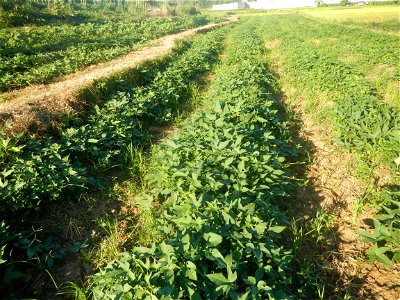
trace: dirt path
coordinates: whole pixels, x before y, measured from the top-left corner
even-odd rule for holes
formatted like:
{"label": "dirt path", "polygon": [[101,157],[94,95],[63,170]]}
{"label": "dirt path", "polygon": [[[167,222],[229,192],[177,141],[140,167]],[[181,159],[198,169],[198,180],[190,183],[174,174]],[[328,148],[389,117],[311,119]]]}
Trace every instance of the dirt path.
{"label": "dirt path", "polygon": [[[300,139],[306,141],[307,147],[312,155],[313,162],[304,175],[304,179],[309,180],[309,185],[298,191],[297,198],[298,207],[293,210],[297,212],[297,217],[308,217],[320,209],[335,215],[335,235],[336,239],[331,257],[330,267],[336,273],[337,279],[336,286],[338,290],[343,288],[360,299],[398,300],[400,293],[400,270],[392,270],[379,263],[371,264],[361,259],[368,247],[355,232],[360,228],[371,230],[366,224],[373,214],[365,208],[357,217],[355,214],[354,203],[363,196],[367,188],[363,182],[352,175],[356,159],[353,155],[341,151],[333,142],[333,134],[323,127],[313,122],[311,116],[304,113],[304,102],[299,100],[295,105],[297,115],[301,118],[302,128],[300,132]],[[330,299],[335,299],[334,295],[326,295]]]}
{"label": "dirt path", "polygon": [[237,21],[237,17],[232,17],[224,22],[216,24],[210,24],[175,34],[162,37],[154,41],[151,46],[145,47],[110,61],[91,66],[83,70],[70,75],[61,77],[57,82],[48,84],[33,85],[22,89],[13,91],[2,95],[5,101],[0,104],[0,126],[10,123],[14,124],[12,132],[28,131],[35,132],[47,128],[50,124],[62,116],[73,110],[77,92],[83,87],[87,85],[96,79],[107,77],[117,72],[131,68],[143,62],[159,58],[171,51],[174,46],[176,41],[184,39],[194,35],[199,32],[212,29],[218,27]]}

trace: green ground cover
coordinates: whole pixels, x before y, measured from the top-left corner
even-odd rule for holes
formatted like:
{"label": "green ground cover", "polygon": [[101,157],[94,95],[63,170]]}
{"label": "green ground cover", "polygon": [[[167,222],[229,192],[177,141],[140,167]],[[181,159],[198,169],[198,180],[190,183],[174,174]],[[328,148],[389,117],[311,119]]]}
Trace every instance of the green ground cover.
{"label": "green ground cover", "polygon": [[[299,15],[292,15],[291,17],[287,17],[282,16],[277,26],[282,27],[282,24],[289,22],[297,25],[292,30],[292,35],[298,35],[302,40],[304,47],[316,48],[318,52],[331,59],[337,60],[341,63],[350,67],[355,71],[364,76],[364,80],[373,84],[385,102],[389,104],[400,108],[399,97],[399,83],[400,69],[398,57],[400,56],[400,51],[398,46],[400,43],[400,37],[393,35],[386,35],[376,32],[372,32],[363,28],[356,27],[356,28],[317,19],[312,19]],[[288,28],[281,29],[287,32]],[[284,32],[280,33],[284,36]]]}
{"label": "green ground cover", "polygon": [[171,140],[163,143],[153,151],[148,173],[145,178],[146,192],[136,198],[141,214],[150,209],[156,219],[156,242],[148,240],[148,247],[137,247],[122,255],[94,276],[89,290],[95,299],[144,299],[148,298],[177,299],[185,298],[200,299],[296,299],[316,296],[317,289],[296,270],[290,247],[283,247],[283,236],[289,222],[280,209],[284,201],[293,191],[294,182],[289,178],[287,158],[294,159],[297,152],[288,146],[289,138],[287,129],[277,115],[278,104],[273,100],[274,82],[264,65],[265,53],[260,37],[256,34],[261,28],[257,26],[258,20],[252,20],[235,27],[228,36],[224,58],[206,95],[206,106],[184,123],[180,132]]}
{"label": "green ground cover", "polygon": [[[375,230],[372,234],[364,230],[358,232],[374,246],[368,253],[372,260],[378,260],[393,268],[399,260],[400,250],[398,246],[399,232],[399,199],[398,170],[400,163],[400,111],[398,105],[386,103],[380,90],[381,86],[373,84],[365,73],[373,66],[381,63],[391,65],[397,72],[390,80],[398,84],[398,60],[397,37],[344,27],[340,24],[321,23],[301,15],[282,14],[265,16],[263,26],[270,29],[265,34],[265,39],[271,50],[285,82],[296,89],[298,94],[306,100],[306,113],[312,113],[315,121],[335,130],[337,143],[347,150],[357,153],[361,162],[360,168],[368,168],[368,175],[364,178],[373,192],[367,192],[366,200],[382,213],[377,215],[374,225]],[[383,165],[387,166],[386,173],[391,178],[385,188],[369,182],[374,171]],[[351,54],[358,57],[357,61],[346,62],[342,59],[350,48]],[[394,89],[394,97],[398,102],[398,89]],[[319,40],[329,41],[320,45]],[[376,76],[386,77],[381,73]]]}
{"label": "green ground cover", "polygon": [[[324,25],[315,27],[323,28],[309,31],[309,27],[314,28],[314,21],[294,14],[266,17],[263,26],[271,29],[266,32],[266,39],[278,41],[278,47],[282,50],[282,59],[285,63],[284,69],[297,86],[302,86],[311,102],[316,100],[319,92],[329,95],[327,102],[322,104],[323,108],[320,112],[322,118],[336,130],[339,142],[348,148],[360,153],[366,160],[373,161],[378,160],[394,165],[399,156],[398,152],[400,139],[399,133],[400,126],[399,109],[385,103],[376,86],[372,84],[355,68],[335,58],[331,51],[310,42],[310,36],[315,39],[324,38],[329,39],[332,35],[337,36],[338,48],[357,44],[357,39],[365,40],[366,46],[358,48],[354,46],[356,54],[369,53],[375,53],[370,49],[387,49],[381,52],[381,60],[391,62],[395,67],[398,50],[394,46],[395,42],[387,44],[376,40],[369,45],[368,39],[362,36],[352,38],[354,42],[350,44],[351,35],[343,36],[334,34],[335,26],[329,32]],[[299,25],[293,28],[292,23]],[[340,43],[341,39],[348,40]],[[369,57],[364,59],[369,62]]]}
{"label": "green ground cover", "polygon": [[52,245],[43,246],[43,242],[35,238],[30,240],[29,227],[35,224],[36,219],[51,201],[77,201],[88,188],[99,188],[103,183],[97,179],[98,175],[111,169],[123,169],[126,163],[126,154],[132,145],[142,148],[150,146],[151,138],[146,120],[151,119],[151,125],[164,125],[173,121],[184,107],[198,80],[208,72],[217,59],[222,46],[223,32],[219,30],[195,38],[192,42],[179,46],[175,53],[154,69],[144,66],[142,70],[142,82],[145,86],[135,83],[127,83],[103,100],[90,115],[76,124],[62,129],[59,136],[45,137],[40,140],[18,136],[2,139],[1,150],[1,211],[1,246],[2,252],[1,269],[3,277],[2,289],[13,292],[13,279],[22,281],[30,275],[14,271],[14,262],[43,256],[43,262],[50,268],[54,261],[45,257],[51,250]]}
{"label": "green ground cover", "polygon": [[178,32],[182,30],[207,24],[211,19],[203,16],[184,16],[168,18],[151,18],[132,21],[132,20],[106,21],[95,23],[85,23],[77,25],[69,25],[11,28],[0,29],[0,91],[7,91],[36,83],[44,83],[58,76],[75,72],[88,65],[108,60],[137,49],[153,39],[164,35]]}
{"label": "green ground cover", "polygon": [[[293,178],[293,165],[302,164],[305,160],[294,143],[284,120],[285,111],[278,99],[279,87],[267,64],[273,55],[283,81],[295,87],[318,122],[335,130],[337,143],[345,149],[357,153],[361,161],[372,170],[379,165],[385,165],[395,179],[400,163],[400,113],[395,101],[385,101],[386,92],[397,98],[386,86],[398,82],[398,36],[391,34],[383,35],[370,29],[367,24],[332,23],[297,13],[249,13],[238,25],[204,34],[179,44],[172,53],[160,61],[146,64],[108,79],[98,80],[79,95],[95,106],[92,110],[67,120],[56,134],[40,139],[18,135],[0,139],[0,267],[1,289],[11,298],[28,296],[23,289],[15,290],[15,282],[26,284],[34,277],[26,266],[39,262],[43,274],[51,274],[60,258],[50,237],[35,229],[45,209],[53,203],[83,203],[87,192],[104,191],[107,173],[129,170],[133,188],[137,226],[125,228],[134,238],[120,256],[119,222],[103,221],[111,242],[101,260],[93,262],[95,269],[82,289],[72,283],[76,298],[120,299],[322,299],[330,293],[348,299],[347,291],[329,282],[336,278],[333,270],[320,265],[327,260],[321,252],[328,243],[325,233],[332,217],[321,211],[303,227],[286,214],[300,180]],[[359,230],[359,234],[373,245],[367,254],[393,269],[400,259],[399,238],[399,186],[393,184],[384,188],[373,186],[366,196],[372,195],[379,200],[379,213],[374,220],[374,231]],[[125,30],[138,30],[122,21],[114,24],[106,23],[98,27],[92,24],[78,25],[66,30],[64,38],[48,44],[34,29],[4,29],[5,34],[21,31],[15,38],[15,46],[24,49],[26,56],[63,51],[62,43],[77,44],[81,33],[87,34],[89,44],[118,46],[118,42],[127,43],[121,49],[132,47]],[[151,39],[167,21],[166,31],[205,21],[203,17],[137,21],[143,43],[147,33]],[[152,147],[158,128],[172,125],[195,106],[197,110],[181,123],[175,135]],[[387,68],[371,79],[369,71],[383,64]],[[91,35],[102,27],[104,38],[90,40]],[[199,91],[206,77],[212,70],[207,91]],[[113,43],[112,26],[122,27],[113,33],[122,40]],[[86,242],[80,240],[74,251],[79,252]],[[324,8],[310,12],[330,12]],[[18,51],[10,46],[6,51]]]}

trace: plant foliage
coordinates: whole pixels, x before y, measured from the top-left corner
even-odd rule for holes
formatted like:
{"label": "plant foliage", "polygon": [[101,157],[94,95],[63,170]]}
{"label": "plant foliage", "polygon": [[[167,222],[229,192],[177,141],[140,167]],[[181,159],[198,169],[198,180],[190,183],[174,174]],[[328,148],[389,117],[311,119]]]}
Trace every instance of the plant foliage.
{"label": "plant foliage", "polygon": [[260,39],[254,32],[257,27],[253,24],[245,24],[235,28],[229,38],[224,62],[217,72],[208,97],[208,108],[203,112],[197,113],[188,121],[175,139],[162,144],[154,154],[154,163],[146,177],[149,192],[137,200],[142,209],[149,208],[156,202],[161,204],[158,222],[162,240],[147,247],[136,247],[129,253],[124,253],[93,277],[92,291],[94,299],[176,299],[180,298],[201,299],[288,299],[303,296],[302,292],[292,291],[292,285],[291,252],[278,244],[288,222],[278,208],[279,202],[290,194],[293,183],[287,178],[285,159],[295,154],[287,145],[287,136],[285,127],[278,117],[274,102],[271,96],[271,79],[262,63],[264,50]]}

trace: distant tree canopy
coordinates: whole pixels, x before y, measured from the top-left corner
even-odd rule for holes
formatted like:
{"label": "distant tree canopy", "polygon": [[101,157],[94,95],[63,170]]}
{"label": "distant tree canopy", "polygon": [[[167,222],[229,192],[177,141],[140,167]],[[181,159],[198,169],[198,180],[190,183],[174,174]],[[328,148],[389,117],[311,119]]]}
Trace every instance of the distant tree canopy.
{"label": "distant tree canopy", "polygon": [[2,0],[0,3],[0,7],[7,8],[24,6],[29,5],[37,5],[50,7],[53,6],[68,6],[85,5],[108,6],[113,5],[117,6],[132,5],[136,5],[145,2],[155,4],[163,3],[190,4],[195,4],[204,6],[208,6],[217,3],[228,2],[224,0]]}
{"label": "distant tree canopy", "polygon": [[143,17],[145,12],[155,8],[164,9],[169,15],[174,15],[178,12],[181,14],[192,14],[197,12],[195,8],[201,8],[208,7],[214,4],[225,3],[233,0],[0,0],[0,25],[5,26],[17,26],[31,24],[44,24],[64,21],[73,22],[92,21],[97,19],[129,17],[134,18]]}

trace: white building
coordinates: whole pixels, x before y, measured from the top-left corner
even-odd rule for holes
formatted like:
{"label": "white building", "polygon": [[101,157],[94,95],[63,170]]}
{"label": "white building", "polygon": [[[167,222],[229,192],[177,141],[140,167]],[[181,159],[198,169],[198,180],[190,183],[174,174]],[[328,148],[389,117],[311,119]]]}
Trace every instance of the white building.
{"label": "white building", "polygon": [[[217,5],[213,5],[213,10],[229,10],[244,9],[248,8],[253,9],[274,9],[291,8],[312,7],[316,7],[316,0],[258,0],[254,2],[236,2],[227,4]],[[342,0],[322,0],[321,2],[329,5],[340,4]],[[375,2],[379,2],[386,1],[388,0],[368,0],[364,1],[360,0],[349,0],[350,3]]]}
{"label": "white building", "polygon": [[223,4],[217,5],[213,5],[212,9],[215,10],[233,10],[249,8],[248,7],[246,2],[235,2],[233,3]]}
{"label": "white building", "polygon": [[213,5],[213,10],[230,10],[250,8],[251,9],[271,9],[288,8],[311,7],[316,6],[315,0],[262,0],[258,0],[254,2],[238,2],[226,4],[218,5]]}
{"label": "white building", "polygon": [[246,2],[249,6],[249,8],[258,9],[272,9],[291,8],[310,7],[314,7],[317,5],[316,4],[315,0],[292,0],[288,1],[282,0],[258,0],[255,2]]}

